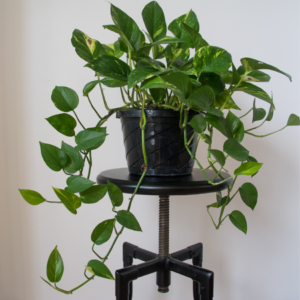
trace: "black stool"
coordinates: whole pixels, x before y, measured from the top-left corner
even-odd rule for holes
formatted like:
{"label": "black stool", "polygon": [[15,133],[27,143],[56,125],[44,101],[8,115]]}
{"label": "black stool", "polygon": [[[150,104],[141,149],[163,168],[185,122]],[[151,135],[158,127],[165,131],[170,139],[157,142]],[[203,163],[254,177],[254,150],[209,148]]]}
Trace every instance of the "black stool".
{"label": "black stool", "polygon": [[[143,195],[159,195],[159,254],[153,253],[126,242],[123,245],[123,256],[124,268],[116,271],[116,300],[131,300],[133,291],[132,286],[132,281],[140,277],[156,272],[157,278],[158,292],[165,293],[169,291],[171,271],[175,272],[190,278],[193,280],[193,290],[194,300],[212,300],[213,296],[213,272],[202,268],[202,260],[203,250],[202,243],[199,243],[182,250],[169,254],[169,195],[189,195],[209,193],[224,190],[227,186],[225,182],[219,185],[214,185],[208,184],[200,169],[195,169],[191,175],[170,177],[145,177],[137,193]],[[132,194],[140,177],[129,173],[127,168],[106,170],[97,176],[97,184],[106,184],[108,180],[116,185],[125,193]],[[138,265],[133,265],[133,258],[139,259],[146,262]],[[215,172],[211,171],[206,171],[207,175],[212,180],[215,176]],[[182,262],[192,258],[193,266]],[[231,177],[228,173],[221,172],[221,176],[225,178]],[[214,182],[219,182],[222,180],[218,177]],[[231,179],[227,183],[229,184],[233,183]]]}

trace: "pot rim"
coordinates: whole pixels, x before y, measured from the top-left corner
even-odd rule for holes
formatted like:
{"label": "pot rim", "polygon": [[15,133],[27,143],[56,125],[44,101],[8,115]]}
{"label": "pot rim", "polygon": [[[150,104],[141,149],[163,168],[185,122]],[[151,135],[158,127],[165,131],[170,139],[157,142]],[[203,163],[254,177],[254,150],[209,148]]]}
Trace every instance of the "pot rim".
{"label": "pot rim", "polygon": [[[175,111],[171,109],[163,109],[157,108],[159,109],[145,109],[146,118],[147,117],[159,117],[178,118],[180,117],[180,113],[179,111]],[[127,110],[121,110],[116,112],[116,118],[127,117],[141,117],[141,109],[129,109]],[[194,115],[199,114],[195,111],[191,110],[188,113]]]}

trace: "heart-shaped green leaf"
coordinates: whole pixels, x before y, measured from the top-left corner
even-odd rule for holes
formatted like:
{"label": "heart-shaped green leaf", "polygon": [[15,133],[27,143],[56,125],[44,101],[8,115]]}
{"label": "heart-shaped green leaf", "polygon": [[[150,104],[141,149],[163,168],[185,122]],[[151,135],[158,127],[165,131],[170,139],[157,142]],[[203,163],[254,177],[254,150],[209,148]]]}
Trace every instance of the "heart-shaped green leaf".
{"label": "heart-shaped green leaf", "polygon": [[123,210],[118,211],[118,212],[116,217],[118,222],[123,226],[129,229],[137,231],[142,231],[142,230],[137,220],[133,214],[131,212]]}
{"label": "heart-shaped green leaf", "polygon": [[206,123],[205,118],[200,114],[196,114],[188,124],[198,133],[201,133],[205,131],[207,126]]}
{"label": "heart-shaped green leaf", "polygon": [[68,158],[68,162],[64,169],[67,172],[73,174],[82,169],[84,165],[84,162],[82,157],[80,153],[77,151],[71,146],[63,142],[62,141],[61,149],[66,153]]}
{"label": "heart-shaped green leaf", "polygon": [[111,4],[111,16],[115,24],[119,31],[120,32],[118,32],[123,40],[131,51],[135,50],[139,50],[143,41],[144,37],[143,33],[140,30],[134,20],[121,10],[115,6]]}
{"label": "heart-shaped green leaf", "polygon": [[245,217],[240,211],[234,210],[229,216],[230,220],[234,226],[235,226],[240,230],[246,234],[247,232],[247,222]]}
{"label": "heart-shaped green leaf", "polygon": [[206,134],[201,133],[197,135],[206,143],[209,144],[213,143],[212,142],[212,140],[210,136]]}
{"label": "heart-shaped green leaf", "polygon": [[232,63],[232,59],[230,54],[225,50],[221,48],[213,46],[205,46],[201,48],[195,53],[194,60],[194,66],[196,70],[198,73],[205,72],[226,72],[230,67]]}
{"label": "heart-shaped green leaf", "polygon": [[214,156],[214,157],[217,161],[222,167],[225,165],[226,159],[224,153],[222,151],[218,150],[211,149],[211,150],[208,151]]}
{"label": "heart-shaped green leaf", "polygon": [[38,192],[31,190],[23,189],[19,189],[20,192],[22,196],[26,202],[32,205],[38,205],[46,201]]}
{"label": "heart-shaped green leaf", "polygon": [[233,136],[230,124],[228,122],[224,117],[212,115],[208,113],[209,114],[206,114],[205,118],[207,122],[208,123],[219,131],[228,138],[232,138]]}
{"label": "heart-shaped green leaf", "polygon": [[145,6],[142,12],[142,16],[144,21],[144,23],[151,38],[154,42],[161,39],[161,38],[165,37],[167,30],[164,13],[162,9],[156,1],[152,1]]}
{"label": "heart-shaped green leaf", "polygon": [[208,45],[208,44],[202,37],[200,33],[192,28],[186,24],[185,23],[181,23],[181,26],[189,37],[190,37],[190,41],[193,43],[189,46],[192,46],[192,48],[195,48],[196,53],[200,48]]}
{"label": "heart-shaped green leaf", "polygon": [[233,138],[237,140],[238,142],[242,142],[244,137],[244,126],[242,121],[230,111],[229,111],[226,117],[227,122],[230,124],[231,130],[233,134]]}
{"label": "heart-shaped green leaf", "polygon": [[242,163],[240,167],[239,167],[234,171],[234,175],[253,175],[258,172],[258,171],[262,166],[263,165],[262,163],[254,162],[245,162],[247,163]]}
{"label": "heart-shaped green leaf", "polygon": [[[275,108],[273,104],[270,104],[270,106],[268,114],[265,120],[267,121],[271,121],[273,118],[273,116]],[[271,97],[273,103],[273,94]]]}
{"label": "heart-shaped green leaf", "polygon": [[123,194],[119,187],[112,183],[108,180],[107,181],[107,188],[109,196],[113,205],[113,206],[117,206],[117,207],[122,205],[123,201]]}
{"label": "heart-shaped green leaf", "polygon": [[47,144],[40,142],[41,154],[47,166],[54,171],[59,171],[64,167],[67,165],[68,159],[66,153],[60,149],[55,146],[48,144]]}
{"label": "heart-shaped green leaf", "polygon": [[67,87],[57,86],[56,86],[52,92],[51,99],[55,106],[60,110],[64,112],[68,112],[73,110],[78,106],[79,100],[77,93],[73,90]]}
{"label": "heart-shaped green leaf", "polygon": [[68,191],[56,188],[53,188],[53,189],[57,196],[69,211],[74,214],[78,214],[77,213],[76,209],[80,207],[81,205],[81,201],[79,197]]}
{"label": "heart-shaped green leaf", "polygon": [[256,99],[254,99],[253,106],[253,117],[252,122],[263,120],[266,115],[266,111],[262,108],[256,108]]}
{"label": "heart-shaped green leaf", "polygon": [[107,135],[106,132],[106,128],[88,128],[78,133],[75,138],[75,142],[79,145],[75,147],[75,150],[79,151],[84,150],[92,150],[97,148],[101,146],[104,142]]}
{"label": "heart-shaped green leaf", "polygon": [[[218,107],[221,108],[225,102],[226,101],[227,101],[225,106],[224,108],[227,109],[232,109],[241,110],[236,104],[233,100],[231,96],[229,95],[229,91],[225,89],[225,91],[221,94],[216,96],[214,107]],[[227,102],[228,97],[229,99]]]}
{"label": "heart-shaped green leaf", "polygon": [[253,210],[254,210],[255,206],[256,206],[258,197],[258,193],[256,187],[251,183],[245,183],[239,188],[239,192],[242,199],[244,203],[248,206]]}
{"label": "heart-shaped green leaf", "polygon": [[182,42],[180,43],[185,43],[185,41],[181,39],[173,37],[166,36],[161,39],[151,44],[152,46],[164,44],[170,44],[177,43]]}
{"label": "heart-shaped green leaf", "polygon": [[87,83],[83,89],[83,95],[86,96],[94,89],[97,84],[99,84],[99,80],[94,80],[96,81],[92,81],[88,83]]}
{"label": "heart-shaped green leaf", "polygon": [[103,55],[103,56],[97,58],[92,61],[86,65],[86,66],[90,68],[99,74],[103,76],[112,78],[117,80],[126,81],[127,81],[128,77],[130,73],[130,68],[126,63],[119,59],[115,57],[107,55]]}
{"label": "heart-shaped green leaf", "polygon": [[97,186],[93,186],[86,190],[80,193],[81,199],[82,202],[86,204],[91,204],[95,203],[99,201],[106,195],[107,191],[107,185],[95,185]]}
{"label": "heart-shaped green leaf", "polygon": [[57,251],[57,246],[56,246],[49,256],[47,264],[47,276],[49,281],[54,283],[58,283],[61,279],[64,271],[64,267],[62,259],[60,254],[58,250]]}
{"label": "heart-shaped green leaf", "polygon": [[176,96],[183,102],[186,103],[191,93],[191,83],[190,79],[187,75],[180,72],[176,72],[178,73],[172,73],[168,75],[162,76],[161,77],[161,78],[167,87],[167,88],[171,89]]}
{"label": "heart-shaped green leaf", "polygon": [[207,85],[212,88],[215,94],[215,95],[219,95],[223,93],[225,89],[225,85],[223,81],[221,76],[215,73],[202,73],[199,79],[203,86]]}
{"label": "heart-shaped green leaf", "polygon": [[148,79],[144,81],[143,81],[141,85],[141,89],[146,89],[157,88],[161,88],[166,89],[167,87],[167,86],[163,80],[159,77],[156,77]]}
{"label": "heart-shaped green leaf", "polygon": [[101,80],[101,83],[106,86],[111,88],[118,87],[122,87],[127,85],[128,84],[127,81],[124,81],[111,78],[106,77]]}
{"label": "heart-shaped green leaf", "polygon": [[105,221],[104,221],[97,225],[93,231],[91,235],[91,241],[97,245],[100,245],[108,241],[110,238],[112,234],[115,222],[115,219],[110,219]]}
{"label": "heart-shaped green leaf", "polygon": [[280,73],[286,76],[292,81],[292,77],[288,74],[271,65],[267,64],[257,60],[250,58],[242,58],[241,61],[242,64],[245,68],[247,72],[253,71],[254,70],[258,70],[265,69],[272,70],[276,72]]}
{"label": "heart-shaped green leaf", "polygon": [[102,55],[107,54],[102,44],[98,41],[91,38],[81,31],[77,29],[76,28],[73,32],[71,41],[73,46],[75,47],[75,50],[79,57],[80,57],[86,61],[89,62],[93,60],[95,58]]}
{"label": "heart-shaped green leaf", "polygon": [[213,105],[215,100],[215,96],[214,92],[212,88],[206,85],[207,86],[202,86],[194,91],[187,100],[187,104],[185,105],[195,108],[200,109],[209,113],[209,114],[222,117],[223,113],[219,110],[211,107],[209,107]]}
{"label": "heart-shaped green leaf", "polygon": [[249,151],[245,148],[236,140],[232,138],[233,139],[227,139],[229,140],[225,141],[223,148],[224,152],[225,152],[230,156],[236,160],[241,161],[246,161],[249,155]]}
{"label": "heart-shaped green leaf", "polygon": [[90,267],[94,275],[104,278],[114,280],[114,278],[110,271],[105,264],[100,261],[96,260],[90,260],[87,266]]}
{"label": "heart-shaped green leaf", "polygon": [[156,88],[154,89],[149,89],[151,95],[155,102],[157,103],[165,99],[167,91],[168,90],[160,88]]}
{"label": "heart-shaped green leaf", "polygon": [[295,115],[296,114],[291,114],[289,117],[288,121],[286,126],[299,126],[300,124],[300,120],[299,116]]}
{"label": "heart-shaped green leaf", "polygon": [[130,74],[128,78],[128,88],[131,88],[135,86],[140,82],[146,79],[153,77],[153,76],[161,74],[163,72],[151,67],[140,67],[142,68],[137,68],[133,70]]}
{"label": "heart-shaped green leaf", "polygon": [[65,135],[70,137],[75,135],[75,130],[74,130],[77,124],[75,119],[71,116],[67,114],[63,113],[64,114],[60,114],[52,116],[46,119],[57,131]]}
{"label": "heart-shaped green leaf", "polygon": [[244,81],[261,82],[269,82],[271,78],[269,75],[263,72],[256,70],[255,71],[251,71],[243,80]]}
{"label": "heart-shaped green leaf", "polygon": [[68,191],[72,193],[77,193],[82,192],[93,186],[96,183],[94,182],[81,176],[70,176],[67,180],[66,182],[68,186],[66,189]]}
{"label": "heart-shaped green leaf", "polygon": [[252,84],[248,82],[243,82],[238,86],[238,90],[241,91],[242,91],[248,94],[263,100],[271,104],[273,104],[273,102],[269,95],[262,89],[259,87]]}
{"label": "heart-shaped green leaf", "polygon": [[188,33],[183,29],[181,25],[184,23],[185,24],[197,32],[199,32],[200,26],[196,15],[191,9],[189,12],[179,17],[172,21],[168,27],[168,28],[176,37],[181,39],[185,41],[190,45],[192,45],[192,40]]}

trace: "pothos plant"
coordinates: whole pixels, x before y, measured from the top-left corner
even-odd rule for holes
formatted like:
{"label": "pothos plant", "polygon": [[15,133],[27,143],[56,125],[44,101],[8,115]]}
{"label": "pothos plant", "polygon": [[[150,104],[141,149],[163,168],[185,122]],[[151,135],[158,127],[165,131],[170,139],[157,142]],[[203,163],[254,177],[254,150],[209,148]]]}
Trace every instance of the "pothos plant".
{"label": "pothos plant", "polygon": [[[75,147],[63,142],[60,148],[52,145],[40,142],[41,154],[47,166],[54,171],[62,171],[68,176],[65,189],[53,188],[59,201],[49,201],[36,191],[23,189],[19,191],[28,204],[37,205],[43,203],[62,203],[71,213],[76,214],[81,205],[97,203],[108,193],[116,218],[106,220],[97,225],[91,234],[92,250],[97,259],[90,260],[85,268],[86,281],[67,292],[56,285],[61,279],[64,269],[63,261],[56,247],[50,254],[47,265],[47,276],[49,281],[43,280],[56,290],[69,295],[97,276],[109,279],[115,279],[105,263],[124,228],[141,231],[140,225],[130,210],[133,199],[147,171],[147,155],[144,134],[147,123],[145,109],[170,109],[180,112],[180,121],[178,125],[184,132],[184,141],[186,150],[195,161],[210,184],[215,185],[226,182],[227,186],[227,196],[222,196],[221,191],[217,193],[215,203],[207,206],[207,210],[216,229],[228,218],[235,226],[246,234],[247,224],[245,217],[240,211],[235,210],[224,216],[226,208],[238,193],[244,203],[253,210],[256,206],[258,195],[257,188],[249,181],[236,189],[235,183],[238,176],[244,175],[253,177],[262,166],[242,144],[245,134],[260,138],[273,134],[289,126],[300,125],[299,116],[291,114],[285,126],[279,130],[263,135],[253,133],[255,129],[272,120],[275,107],[273,97],[252,82],[269,82],[270,76],[260,70],[270,70],[283,74],[291,80],[290,75],[266,63],[250,58],[242,58],[239,68],[234,65],[230,53],[220,47],[211,45],[199,34],[199,23],[196,15],[192,10],[172,21],[167,27],[163,11],[157,2],[153,1],[145,6],[142,15],[147,31],[141,31],[135,21],[120,9],[111,4],[111,14],[114,25],[102,26],[119,36],[113,44],[102,44],[76,28],[73,33],[71,41],[77,55],[88,63],[84,66],[91,69],[96,75],[97,79],[86,84],[83,89],[83,95],[90,104],[92,109],[99,119],[98,123],[85,127],[75,111],[79,103],[79,98],[76,92],[68,87],[58,86],[54,88],[51,98],[55,106],[63,113],[52,116],[46,119],[57,131],[66,136],[75,138]],[[90,178],[92,163],[92,152],[102,146],[107,134],[105,123],[116,111],[132,109],[141,109],[140,124],[144,162],[142,175],[130,200],[127,210],[116,210],[123,202],[122,192],[117,186],[108,181],[106,185],[96,185]],[[239,118],[233,111],[240,109],[233,100],[233,93],[241,91],[270,104],[268,113],[262,108],[257,108],[255,99],[251,108]],[[119,88],[123,105],[112,109],[104,94],[103,85],[110,88]],[[106,112],[100,114],[93,105],[89,95],[97,85],[100,89]],[[224,168],[228,158],[240,161],[240,166],[231,172],[232,177],[224,179],[220,173]],[[202,142],[207,144],[207,168],[196,157],[197,146]],[[214,149],[213,144],[213,133],[216,129],[227,138],[222,149]],[[112,244],[107,254],[100,256],[94,248],[109,241],[113,235]],[[251,112],[253,122],[262,121],[259,125],[245,130],[242,119]],[[213,208],[220,209],[220,217],[215,221],[209,210]],[[187,124],[194,128],[193,138],[187,139]],[[215,172],[215,178],[211,181],[205,173],[209,168]],[[197,140],[195,150],[191,152],[189,145],[196,134]],[[188,123],[189,110],[199,112]],[[174,35],[167,36],[167,28]],[[75,131],[78,122],[82,128]],[[222,181],[214,182],[218,175]],[[228,180],[233,178],[232,184],[228,184]],[[72,112],[76,119],[67,112]],[[87,275],[86,270],[92,275]]]}

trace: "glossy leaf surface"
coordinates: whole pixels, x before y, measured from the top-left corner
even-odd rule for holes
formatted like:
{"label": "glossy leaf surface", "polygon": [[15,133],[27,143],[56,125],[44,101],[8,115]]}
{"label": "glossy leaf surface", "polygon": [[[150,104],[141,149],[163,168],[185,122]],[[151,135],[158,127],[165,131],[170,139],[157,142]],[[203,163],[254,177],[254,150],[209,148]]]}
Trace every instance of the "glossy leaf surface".
{"label": "glossy leaf surface", "polygon": [[123,226],[129,229],[136,231],[142,231],[142,230],[137,220],[134,215],[130,212],[123,210],[118,211],[118,212],[116,217],[118,222]]}
{"label": "glossy leaf surface", "polygon": [[232,138],[233,136],[230,124],[228,122],[224,117],[211,115],[212,114],[206,114],[205,118],[207,122],[208,123],[219,131],[225,136],[228,138]]}
{"label": "glossy leaf surface", "polygon": [[176,72],[178,73],[172,73],[168,75],[160,77],[168,88],[172,90],[175,95],[183,102],[186,103],[186,99],[188,99],[191,93],[191,83],[190,78],[186,75],[182,73]]}
{"label": "glossy leaf surface", "polygon": [[149,90],[151,95],[156,103],[157,103],[165,99],[167,91],[166,89],[160,88],[154,88],[156,89],[151,89]]}
{"label": "glossy leaf surface", "polygon": [[230,67],[232,63],[232,59],[230,54],[225,50],[221,48],[213,46],[205,46],[201,48],[195,53],[194,60],[194,66],[196,70],[198,73],[203,72],[226,72]]}
{"label": "glossy leaf surface", "polygon": [[287,126],[299,126],[300,124],[300,120],[299,116],[295,115],[296,114],[291,114],[289,117],[287,124]]}
{"label": "glossy leaf surface", "polygon": [[19,189],[20,192],[22,196],[26,202],[32,205],[38,205],[46,201],[42,196],[42,195],[35,191],[26,189]]}
{"label": "glossy leaf surface", "polygon": [[106,133],[106,128],[88,128],[78,133],[75,138],[75,142],[79,145],[75,147],[75,150],[79,151],[84,150],[92,150],[97,148],[101,146],[104,142],[107,134]]}
{"label": "glossy leaf surface", "polygon": [[262,108],[256,108],[256,99],[254,99],[253,106],[253,117],[252,122],[263,120],[266,115],[266,111]]}
{"label": "glossy leaf surface", "polygon": [[68,191],[56,188],[53,188],[53,189],[57,196],[69,211],[74,214],[77,214],[77,210],[75,210],[81,206],[81,201],[79,197]]}
{"label": "glossy leaf surface", "polygon": [[93,272],[93,274],[99,277],[105,278],[108,279],[114,280],[114,278],[110,271],[105,264],[100,261],[96,260],[90,260],[87,266],[91,268]]}
{"label": "glossy leaf surface", "polygon": [[92,81],[86,84],[83,90],[83,95],[86,96],[94,89],[97,84],[99,84],[99,80],[94,80],[96,81]]}
{"label": "glossy leaf surface", "polygon": [[222,151],[218,150],[211,149],[211,150],[208,151],[214,156],[214,157],[217,161],[222,167],[225,165],[226,159],[224,153]]}
{"label": "glossy leaf surface", "polygon": [[142,15],[145,25],[150,36],[154,42],[162,38],[166,35],[167,29],[164,13],[162,9],[156,1],[152,1],[145,6],[142,12]]}
{"label": "glossy leaf surface", "polygon": [[229,111],[226,117],[226,119],[231,128],[231,132],[233,133],[233,138],[237,140],[238,142],[242,142],[244,137],[244,126],[242,121],[230,111]]}
{"label": "glossy leaf surface", "polygon": [[273,102],[269,95],[262,89],[259,87],[252,84],[248,82],[243,82],[238,86],[238,90],[242,91],[253,96],[263,100],[271,104],[273,104]]}
{"label": "glossy leaf surface", "polygon": [[107,191],[107,185],[95,185],[84,191],[80,193],[81,198],[80,196],[82,202],[86,204],[91,204],[95,203],[99,201],[106,195]]}
{"label": "glossy leaf surface", "polygon": [[121,37],[126,44],[130,51],[136,50],[136,52],[140,48],[143,41],[144,37],[143,33],[140,30],[134,20],[121,10],[115,6],[111,4],[111,16],[116,26],[119,30],[119,33]]}
{"label": "glossy leaf surface", "polygon": [[113,205],[113,206],[117,206],[117,207],[122,205],[123,201],[123,194],[119,187],[112,183],[107,180],[107,188],[109,196]]}
{"label": "glossy leaf surface", "polygon": [[96,183],[84,177],[80,176],[70,176],[67,180],[66,182],[68,186],[66,189],[68,191],[72,193],[77,193],[82,192],[93,186]]}
{"label": "glossy leaf surface", "polygon": [[73,174],[82,169],[84,165],[84,162],[82,157],[80,153],[77,151],[71,146],[63,142],[62,141],[61,149],[66,153],[68,158],[68,162],[66,166],[64,168],[65,171],[71,174]]}
{"label": "glossy leaf surface", "polygon": [[60,254],[56,246],[49,256],[47,264],[47,277],[50,282],[57,283],[61,280],[64,271],[64,267],[62,259]]}
{"label": "glossy leaf surface", "polygon": [[127,81],[119,80],[107,77],[100,80],[101,83],[106,86],[111,88],[118,87],[122,87],[127,85],[128,84]]}
{"label": "glossy leaf surface", "polygon": [[[221,95],[217,95],[216,97],[214,106],[219,108],[222,107],[225,102],[226,100],[227,101],[226,104],[224,108],[227,109],[233,109],[240,110],[240,109],[233,100],[231,96],[229,94],[228,90],[225,90]],[[229,96],[229,98],[228,102],[227,100]]]}
{"label": "glossy leaf surface", "polygon": [[248,206],[253,210],[254,210],[255,206],[256,206],[258,197],[258,193],[256,187],[251,183],[245,183],[239,188],[239,192],[242,199],[244,203]]}
{"label": "glossy leaf surface", "polygon": [[245,68],[247,72],[249,72],[255,70],[259,70],[263,69],[272,70],[276,72],[280,73],[286,76],[292,81],[292,77],[288,74],[271,65],[267,64],[257,60],[250,58],[242,58],[241,61],[242,64]]}
{"label": "glossy leaf surface", "polygon": [[215,73],[202,73],[199,79],[202,85],[207,85],[213,89],[215,95],[219,95],[223,93],[225,89],[225,85],[220,75],[219,75]]}
{"label": "glossy leaf surface", "polygon": [[67,87],[60,86],[56,86],[52,92],[51,98],[55,106],[60,110],[64,112],[68,112],[73,110],[78,106],[79,100],[77,93],[73,90]]}
{"label": "glossy leaf surface", "polygon": [[60,114],[52,116],[46,119],[57,131],[65,135],[70,137],[75,135],[75,130],[74,130],[77,124],[75,119],[71,116],[67,114],[63,113],[65,114]]}
{"label": "glossy leaf surface", "polygon": [[47,144],[40,142],[41,154],[47,166],[54,171],[59,171],[64,167],[67,165],[68,159],[66,153],[60,149],[55,146],[48,144]]}
{"label": "glossy leaf surface", "polygon": [[246,161],[249,155],[249,151],[245,148],[236,140],[232,138],[233,139],[228,139],[224,144],[223,149],[227,154],[233,158],[238,161]]}
{"label": "glossy leaf surface", "polygon": [[198,133],[201,133],[205,131],[207,126],[206,124],[206,120],[205,119],[201,114],[196,114],[188,124]]}
{"label": "glossy leaf surface", "polygon": [[100,42],[96,40],[91,38],[81,31],[77,29],[76,28],[73,32],[71,41],[73,46],[75,47],[75,50],[79,57],[80,57],[86,61],[89,62],[93,60],[95,58],[102,55],[107,54],[103,46]]}
{"label": "glossy leaf surface", "polygon": [[254,162],[248,162],[244,163],[241,163],[243,164],[234,171],[234,175],[253,175],[258,172],[258,171],[262,166],[263,165],[262,163]]}
{"label": "glossy leaf surface", "polygon": [[196,53],[201,47],[208,46],[208,44],[202,37],[200,33],[192,28],[186,24],[185,23],[181,23],[181,26],[186,33],[190,38],[191,45],[190,46],[192,45],[192,48],[195,48]]}
{"label": "glossy leaf surface", "polygon": [[97,245],[100,245],[108,241],[110,238],[112,234],[114,226],[115,220],[116,219],[110,219],[102,222],[96,226],[91,235],[91,241]]}
{"label": "glossy leaf surface", "polygon": [[130,73],[130,68],[126,63],[119,59],[115,57],[107,55],[103,55],[103,56],[97,58],[92,61],[88,64],[86,66],[103,76],[112,78],[117,80],[126,81],[127,81],[128,77]]}
{"label": "glossy leaf surface", "polygon": [[240,230],[246,234],[247,232],[247,222],[245,217],[240,211],[234,210],[229,216],[230,220],[234,226],[235,226]]}
{"label": "glossy leaf surface", "polygon": [[152,77],[156,75],[158,75],[162,73],[163,72],[152,67],[140,67],[142,68],[137,68],[133,70],[130,74],[128,78],[128,88],[131,88],[135,86],[140,82],[144,80]]}
{"label": "glossy leaf surface", "polygon": [[190,45],[192,44],[192,40],[188,33],[181,27],[182,23],[186,24],[197,32],[199,32],[200,26],[196,15],[191,9],[188,13],[184,14],[172,21],[168,27],[168,28],[176,37],[181,39],[185,41]]}

